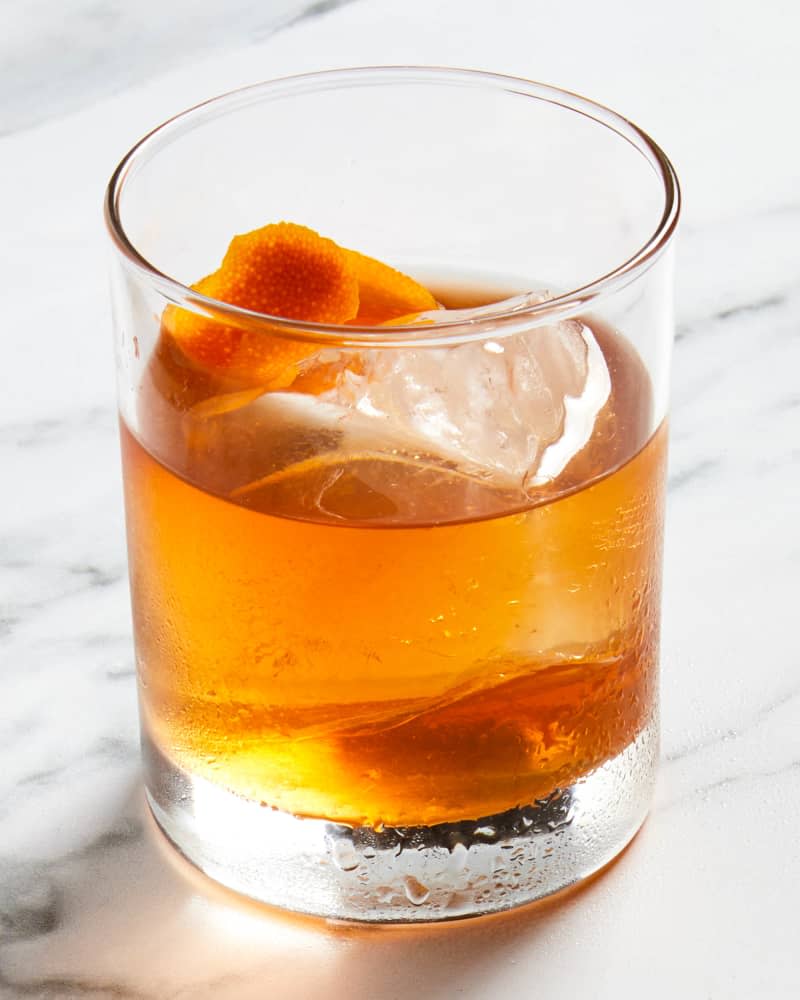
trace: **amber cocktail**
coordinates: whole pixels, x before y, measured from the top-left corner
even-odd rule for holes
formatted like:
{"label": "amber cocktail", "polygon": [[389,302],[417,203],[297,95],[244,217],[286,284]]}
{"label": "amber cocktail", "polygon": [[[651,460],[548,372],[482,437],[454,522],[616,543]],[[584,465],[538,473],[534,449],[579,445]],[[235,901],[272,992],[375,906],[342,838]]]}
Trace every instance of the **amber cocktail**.
{"label": "amber cocktail", "polygon": [[[121,426],[134,623],[148,792],[157,820],[181,850],[211,875],[261,899],[310,912],[368,920],[434,919],[502,909],[554,891],[602,865],[631,838],[646,811],[656,754],[659,596],[666,440],[664,405],[669,322],[667,244],[677,210],[672,171],[655,146],[615,115],[589,105],[595,117],[641,148],[629,169],[654,168],[663,201],[638,263],[600,280],[597,292],[569,296],[532,270],[516,234],[506,251],[477,269],[456,246],[447,260],[420,220],[416,241],[404,232],[396,256],[379,240],[342,239],[348,219],[323,236],[314,230],[313,203],[298,224],[282,222],[299,199],[287,197],[287,212],[228,232],[185,215],[216,248],[181,289],[149,264],[153,251],[123,242],[125,171],[111,184],[110,222],[124,256],[118,287],[123,374]],[[238,103],[249,114],[269,114],[275,95],[295,101],[299,117],[315,93],[347,101],[391,92],[418,108],[424,86],[435,100],[511,100],[504,78],[431,71],[354,71],[268,85]],[[514,98],[552,114],[556,95],[585,113],[587,101],[517,82]],[[196,137],[218,120],[193,111],[179,127]],[[368,120],[369,102],[351,113]]]}

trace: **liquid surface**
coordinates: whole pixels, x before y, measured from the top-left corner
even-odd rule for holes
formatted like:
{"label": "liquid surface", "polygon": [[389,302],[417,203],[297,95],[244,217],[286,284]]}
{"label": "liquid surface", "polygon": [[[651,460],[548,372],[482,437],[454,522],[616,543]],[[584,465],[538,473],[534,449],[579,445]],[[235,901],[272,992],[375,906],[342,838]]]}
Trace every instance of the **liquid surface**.
{"label": "liquid surface", "polygon": [[332,430],[268,406],[212,412],[227,391],[183,364],[169,343],[158,345],[143,382],[138,435],[122,427],[135,628],[144,724],[155,743],[179,764],[249,798],[288,811],[356,824],[417,825],[482,817],[531,801],[573,781],[624,749],[650,718],[656,681],[662,504],[666,433],[663,427],[648,439],[651,404],[648,379],[631,346],[604,326],[592,325],[611,374],[612,391],[589,442],[555,481],[533,495],[495,486],[447,465],[403,454],[346,455]]}

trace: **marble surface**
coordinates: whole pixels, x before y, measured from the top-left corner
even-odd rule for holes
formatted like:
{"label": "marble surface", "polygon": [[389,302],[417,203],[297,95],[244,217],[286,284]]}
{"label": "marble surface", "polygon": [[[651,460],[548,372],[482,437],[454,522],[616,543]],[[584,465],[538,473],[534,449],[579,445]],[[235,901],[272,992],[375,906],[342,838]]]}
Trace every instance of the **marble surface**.
{"label": "marble surface", "polygon": [[[540,0],[358,0],[352,2],[122,3],[117,0],[36,0],[6,5],[0,49],[0,201],[4,360],[0,372],[0,646],[4,685],[0,720],[0,998],[212,998],[490,998],[508,996],[740,998],[800,996],[795,903],[800,882],[800,665],[795,637],[800,497],[800,264],[800,140],[796,126],[798,8],[786,2],[545,3]],[[396,62],[465,65],[530,76],[589,94],[643,124],[672,155],[684,184],[685,210],[679,254],[663,659],[664,758],[652,816],[632,846],[608,872],[581,890],[512,915],[423,930],[365,930],[285,917],[233,898],[193,873],[163,847],[143,809],[138,767],[137,731],[100,201],[105,181],[120,154],[151,125],[202,98],[260,78],[337,65]]]}

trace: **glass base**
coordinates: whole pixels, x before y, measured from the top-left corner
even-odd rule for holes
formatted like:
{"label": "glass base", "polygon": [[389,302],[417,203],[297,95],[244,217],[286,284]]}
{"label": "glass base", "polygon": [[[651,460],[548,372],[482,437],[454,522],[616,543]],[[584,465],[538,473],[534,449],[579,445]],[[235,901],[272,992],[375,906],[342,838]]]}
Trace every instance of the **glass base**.
{"label": "glass base", "polygon": [[250,897],[278,907],[322,917],[374,923],[402,923],[447,920],[502,911],[540,899],[584,879],[612,860],[632,839],[645,818],[650,802],[658,756],[658,725],[653,720],[623,752],[573,785],[529,805],[472,821],[395,829],[352,828],[323,820],[302,818],[258,805],[179,768],[145,737],[148,800],[157,823],[180,852],[209,877]]}

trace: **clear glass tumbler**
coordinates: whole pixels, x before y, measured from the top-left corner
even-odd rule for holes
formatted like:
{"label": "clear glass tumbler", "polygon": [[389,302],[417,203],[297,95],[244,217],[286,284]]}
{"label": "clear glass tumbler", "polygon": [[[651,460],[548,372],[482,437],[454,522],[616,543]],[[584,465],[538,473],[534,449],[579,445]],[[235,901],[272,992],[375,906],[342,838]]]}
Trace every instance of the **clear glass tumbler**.
{"label": "clear glass tumbler", "polygon": [[[578,96],[536,83],[476,72],[422,68],[375,68],[328,72],[269,82],[212,100],[163,124],[128,152],[109,183],[106,211],[113,248],[113,298],[130,570],[147,796],[154,816],[176,848],[211,877],[259,900],[310,914],[374,922],[437,920],[508,909],[559,890],[600,869],[630,841],[646,815],[658,757],[657,686],[668,370],[673,327],[671,246],[680,207],[675,173],[659,147],[623,117]],[[337,323],[303,321],[227,300],[213,277],[233,236],[284,220],[304,225],[346,247],[391,265],[428,288],[435,304],[381,325],[370,318],[364,277],[355,320]]]}

